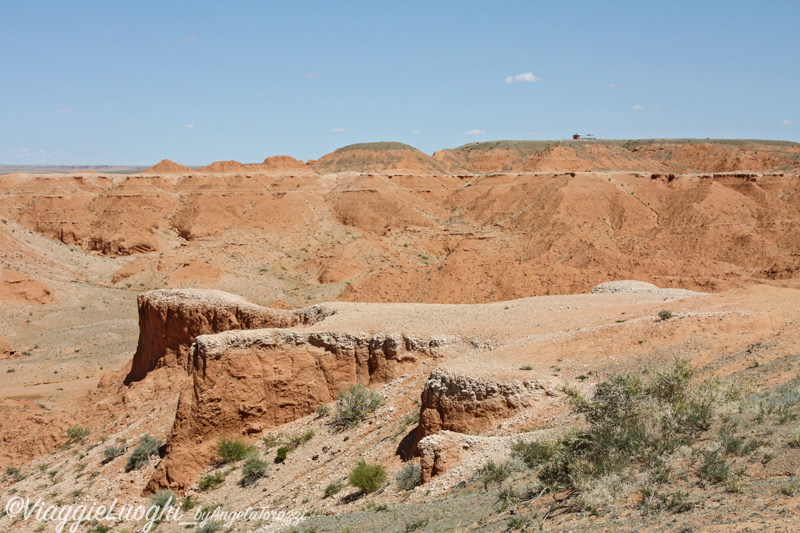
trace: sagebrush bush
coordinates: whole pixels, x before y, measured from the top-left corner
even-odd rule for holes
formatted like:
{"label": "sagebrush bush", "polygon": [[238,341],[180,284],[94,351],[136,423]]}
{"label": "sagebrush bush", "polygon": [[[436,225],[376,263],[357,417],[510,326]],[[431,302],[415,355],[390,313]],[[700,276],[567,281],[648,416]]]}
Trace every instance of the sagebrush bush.
{"label": "sagebrush bush", "polygon": [[242,477],[239,484],[243,487],[248,487],[253,485],[260,479],[266,475],[269,469],[268,463],[256,457],[249,457],[246,461],[242,469]]}
{"label": "sagebrush bush", "polygon": [[75,425],[67,430],[66,436],[69,444],[85,440],[88,436],[91,430],[89,427],[84,427],[79,425]]}
{"label": "sagebrush bush", "polygon": [[316,417],[319,418],[323,418],[329,414],[330,410],[330,408],[326,405],[321,405],[316,408],[315,413]]}
{"label": "sagebrush bush", "polygon": [[220,486],[225,480],[225,475],[219,471],[212,474],[205,475],[200,477],[198,484],[199,487],[203,492],[213,490]]}
{"label": "sagebrush bush", "polygon": [[526,443],[520,439],[512,445],[512,457],[518,458],[524,462],[528,468],[534,469],[552,459],[556,452],[555,448],[552,443],[530,442]]}
{"label": "sagebrush bush", "polygon": [[117,457],[121,456],[125,453],[125,449],[120,446],[111,445],[105,448],[103,452],[104,461],[109,462]]}
{"label": "sagebrush bush", "polygon": [[484,465],[478,472],[479,477],[485,488],[492,483],[500,483],[513,474],[526,468],[524,462],[516,458],[511,459],[500,463],[496,463],[491,460]]}
{"label": "sagebrush bush", "polygon": [[376,463],[372,464],[368,463],[362,458],[358,462],[349,475],[349,483],[353,486],[359,489],[363,493],[369,493],[377,491],[383,484],[388,476],[388,474],[382,465]]}
{"label": "sagebrush bush", "polygon": [[398,473],[396,477],[397,484],[400,489],[407,491],[412,490],[421,484],[421,467],[419,462],[412,462],[405,465]]}
{"label": "sagebrush bush", "polygon": [[658,316],[660,320],[665,321],[670,319],[674,317],[673,313],[671,311],[667,310],[663,310],[659,311]]}
{"label": "sagebrush bush", "polygon": [[327,498],[332,496],[340,492],[343,487],[342,482],[330,482],[326,487],[323,494],[323,498]]}
{"label": "sagebrush bush", "polygon": [[[620,485],[633,467],[643,469],[654,486],[669,483],[672,476],[666,459],[680,447],[691,444],[698,433],[708,430],[718,405],[734,393],[724,389],[717,380],[695,382],[694,373],[687,360],[676,360],[661,367],[647,369],[640,373],[626,373],[613,376],[598,385],[592,398],[588,399],[574,389],[567,387],[563,389],[575,412],[583,416],[589,426],[584,429],[574,430],[552,442],[541,443],[517,441],[512,447],[512,456],[524,461],[529,468],[535,469],[543,488],[555,491],[569,489],[575,493],[591,491],[603,480],[613,480]],[[715,462],[716,457],[708,457],[710,463],[698,474],[705,479],[722,479],[725,465]],[[501,479],[504,472],[498,465],[486,465],[483,474],[484,483]],[[731,449],[738,449],[730,429],[721,432]],[[648,489],[647,501],[656,506],[661,495],[654,490]]]}
{"label": "sagebrush bush", "polygon": [[140,438],[140,443],[134,450],[128,458],[125,469],[126,472],[138,469],[148,463],[151,456],[158,454],[159,441],[148,434],[146,434]]}
{"label": "sagebrush bush", "polygon": [[209,521],[204,524],[198,527],[195,533],[216,533],[222,528],[222,524],[218,522],[214,521]]}
{"label": "sagebrush bush", "polygon": [[151,506],[155,506],[160,510],[165,508],[165,507],[174,505],[176,503],[177,499],[174,493],[167,489],[161,489],[150,495],[149,500]]}
{"label": "sagebrush bush", "polygon": [[339,389],[337,396],[338,396],[336,410],[333,421],[334,425],[342,429],[352,428],[356,426],[383,403],[383,398],[377,393],[360,384],[356,384],[344,389]]}
{"label": "sagebrush bush", "polygon": [[258,452],[255,446],[246,444],[242,439],[229,439],[224,437],[220,437],[216,446],[215,450],[220,462],[224,464],[232,463],[240,461],[251,456],[257,455]]}

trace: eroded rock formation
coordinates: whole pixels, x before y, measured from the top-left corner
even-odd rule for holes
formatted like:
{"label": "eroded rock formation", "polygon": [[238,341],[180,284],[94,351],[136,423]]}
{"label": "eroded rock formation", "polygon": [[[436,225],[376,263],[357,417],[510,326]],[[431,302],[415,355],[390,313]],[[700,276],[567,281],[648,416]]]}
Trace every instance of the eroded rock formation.
{"label": "eroded rock formation", "polygon": [[542,381],[534,379],[523,379],[495,380],[482,377],[469,376],[437,368],[432,371],[426,383],[421,396],[421,406],[420,421],[417,437],[418,441],[443,429],[461,433],[478,434],[525,408],[529,408],[548,394],[552,394]]}
{"label": "eroded rock formation", "polygon": [[160,463],[148,486],[149,491],[160,487],[187,488],[210,462],[218,435],[256,434],[312,413],[316,407],[334,400],[341,386],[354,383],[370,384],[387,382],[415,365],[419,357],[433,353],[439,342],[398,335],[334,332],[305,332],[293,330],[265,329],[248,331],[235,331],[199,336],[191,360],[191,378],[182,389],[174,425],[168,440],[165,459]]}
{"label": "eroded rock formation", "polygon": [[263,307],[223,291],[184,289],[179,290],[156,290],[142,293],[138,298],[140,337],[130,372],[124,382],[129,383],[141,380],[151,370],[161,367],[176,367],[190,373],[190,349],[197,336],[238,329],[281,328],[311,324],[324,318],[330,311],[320,305],[297,310],[285,310]]}
{"label": "eroded rock formation", "polygon": [[13,352],[11,348],[10,344],[7,339],[0,334],[0,359],[6,359],[12,356]]}

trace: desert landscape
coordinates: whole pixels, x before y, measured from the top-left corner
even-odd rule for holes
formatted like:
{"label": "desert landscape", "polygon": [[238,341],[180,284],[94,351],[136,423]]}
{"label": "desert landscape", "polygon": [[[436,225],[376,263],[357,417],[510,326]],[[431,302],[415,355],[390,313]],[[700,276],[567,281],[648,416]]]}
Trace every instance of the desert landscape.
{"label": "desert landscape", "polygon": [[[288,155],[271,155],[258,164],[221,160],[197,169],[166,159],[148,168],[81,170],[53,173],[21,167],[0,176],[0,455],[3,531],[57,531],[59,520],[28,520],[5,503],[22,498],[62,507],[106,502],[181,510],[185,519],[64,520],[86,532],[264,531],[327,532],[384,531],[489,532],[498,531],[800,531],[800,144],[786,141],[697,139],[576,140],[476,142],[427,154],[399,141],[352,144],[305,163]],[[246,509],[267,509],[277,514],[232,518]]]}

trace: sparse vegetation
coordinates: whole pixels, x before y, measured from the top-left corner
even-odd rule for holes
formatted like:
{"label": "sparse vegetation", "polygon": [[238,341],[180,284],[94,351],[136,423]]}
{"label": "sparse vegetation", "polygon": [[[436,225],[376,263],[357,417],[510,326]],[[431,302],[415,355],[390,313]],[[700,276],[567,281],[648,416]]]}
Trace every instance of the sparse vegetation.
{"label": "sparse vegetation", "polygon": [[216,533],[222,528],[222,524],[218,522],[214,521],[209,521],[204,524],[199,526],[196,530],[196,533]]}
{"label": "sparse vegetation", "polygon": [[330,408],[326,405],[321,405],[316,408],[315,413],[316,417],[319,418],[323,418],[329,414],[330,410]]}
{"label": "sparse vegetation", "polygon": [[243,487],[248,487],[254,485],[260,479],[267,474],[269,467],[267,462],[262,460],[257,457],[249,457],[246,461],[242,469],[242,477],[239,484]]}
{"label": "sparse vegetation", "polygon": [[150,505],[156,507],[160,510],[162,510],[169,506],[173,506],[177,501],[175,494],[171,491],[167,489],[161,489],[150,495],[149,500]]}
{"label": "sparse vegetation", "polygon": [[109,462],[125,453],[125,449],[120,446],[112,445],[105,448],[103,452],[104,462]]}
{"label": "sparse vegetation", "polygon": [[158,454],[159,441],[148,434],[146,434],[140,438],[139,444],[134,450],[128,458],[125,469],[126,473],[127,472],[141,468],[148,463],[151,456]]}
{"label": "sparse vegetation", "polygon": [[661,321],[665,321],[670,319],[674,317],[673,313],[671,311],[667,310],[663,310],[659,311],[658,316]]}
{"label": "sparse vegetation", "polygon": [[402,490],[409,491],[420,485],[421,481],[421,465],[417,462],[410,462],[405,465],[398,473],[396,477],[397,486]]}
{"label": "sparse vegetation", "polygon": [[66,437],[67,435],[67,444],[72,444],[78,442],[83,442],[88,436],[91,431],[89,427],[84,427],[79,425],[75,425],[67,430]]}
{"label": "sparse vegetation", "polygon": [[513,474],[524,469],[525,465],[521,460],[513,459],[499,463],[489,460],[478,472],[479,478],[485,488],[494,483],[500,483]]}
{"label": "sparse vegetation", "polygon": [[200,477],[198,484],[199,487],[202,491],[207,492],[215,489],[219,487],[225,480],[225,475],[222,471],[217,471],[212,474],[208,474]]}
{"label": "sparse vegetation", "polygon": [[800,448],[800,427],[799,427],[793,431],[790,437],[789,444],[790,447],[796,448]]}
{"label": "sparse vegetation", "polygon": [[335,495],[340,492],[344,485],[340,482],[330,482],[326,487],[323,494],[323,498],[327,498]]}
{"label": "sparse vegetation", "polygon": [[229,439],[225,437],[220,437],[215,450],[219,462],[223,464],[234,463],[258,454],[258,452],[255,446],[249,445],[241,439]]}
{"label": "sparse vegetation", "polygon": [[276,451],[275,463],[280,463],[284,462],[287,457],[290,450],[287,446],[282,446]]}
{"label": "sparse vegetation", "polygon": [[5,478],[6,480],[10,479],[16,482],[20,481],[25,478],[18,467],[10,466],[5,469]]}
{"label": "sparse vegetation", "polygon": [[344,389],[340,389],[338,393],[337,407],[333,423],[337,427],[341,429],[348,429],[356,426],[361,422],[383,403],[383,398],[377,393],[360,384],[356,384]]}
{"label": "sparse vegetation", "polygon": [[388,474],[381,464],[373,464],[367,463],[362,457],[358,462],[349,475],[349,483],[353,486],[359,489],[363,493],[369,493],[377,491],[383,484],[388,476]]}
{"label": "sparse vegetation", "polygon": [[[651,368],[641,373],[626,373],[613,376],[598,385],[593,397],[589,400],[575,390],[567,387],[563,389],[576,412],[584,417],[589,426],[585,429],[575,430],[552,442],[516,442],[512,447],[512,456],[536,471],[543,490],[556,493],[565,489],[578,496],[582,506],[591,509],[600,505],[597,491],[614,492],[607,487],[620,486],[643,472],[647,482],[641,486],[644,507],[650,510],[670,506],[671,496],[660,491],[673,477],[668,458],[682,446],[691,445],[696,435],[709,429],[717,405],[726,398],[718,380],[695,381],[693,371],[686,360],[677,360],[658,368]],[[728,483],[734,490],[741,477],[733,473],[719,451],[705,453],[697,476],[708,483]],[[509,474],[507,468],[489,463],[480,472],[484,485],[504,480]],[[734,426],[723,426],[720,436],[724,449],[739,453],[744,447],[733,434]]]}

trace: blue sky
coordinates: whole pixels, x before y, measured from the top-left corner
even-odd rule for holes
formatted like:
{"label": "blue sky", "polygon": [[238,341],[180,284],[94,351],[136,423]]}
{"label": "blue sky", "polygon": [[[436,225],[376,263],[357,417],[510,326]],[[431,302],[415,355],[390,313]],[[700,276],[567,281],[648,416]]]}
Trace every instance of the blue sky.
{"label": "blue sky", "polygon": [[252,164],[272,155],[289,155],[308,161],[353,142],[402,141],[429,153],[475,141],[506,139],[563,139],[577,132],[604,138],[690,137],[755,138],[800,141],[800,44],[797,37],[800,1],[645,1],[389,2],[338,2],[72,1],[0,0],[0,164],[153,164],[165,157],[190,166],[231,159]]}

